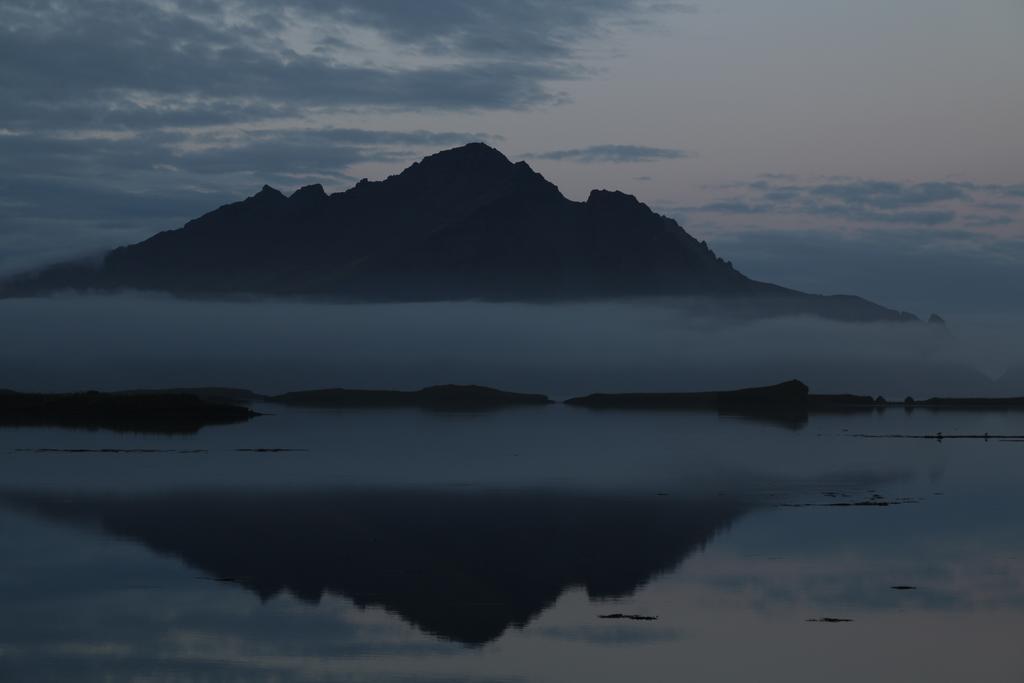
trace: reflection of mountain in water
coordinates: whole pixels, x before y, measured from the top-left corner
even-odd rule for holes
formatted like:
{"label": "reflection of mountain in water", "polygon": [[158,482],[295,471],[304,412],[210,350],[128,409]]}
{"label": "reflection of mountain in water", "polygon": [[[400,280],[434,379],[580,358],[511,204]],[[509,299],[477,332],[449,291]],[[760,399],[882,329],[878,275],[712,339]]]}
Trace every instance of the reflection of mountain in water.
{"label": "reflection of mountain in water", "polygon": [[98,526],[107,533],[140,542],[154,551],[173,555],[216,578],[235,582],[267,599],[285,590],[308,602],[318,602],[325,593],[344,595],[360,607],[379,605],[431,634],[469,644],[481,644],[497,638],[510,626],[522,627],[548,607],[569,587],[582,586],[593,599],[627,596],[659,573],[670,570],[743,513],[746,507],[731,500],[688,501],[660,496],[615,497],[598,495],[512,492],[436,492],[302,491],[267,493],[212,492],[123,497],[23,493],[4,495],[3,502],[56,520]]}

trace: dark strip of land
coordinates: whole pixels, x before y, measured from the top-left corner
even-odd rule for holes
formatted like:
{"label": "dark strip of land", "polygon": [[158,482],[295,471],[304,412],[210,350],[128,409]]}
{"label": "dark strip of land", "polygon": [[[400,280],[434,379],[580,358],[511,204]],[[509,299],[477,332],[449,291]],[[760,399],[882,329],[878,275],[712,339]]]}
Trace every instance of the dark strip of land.
{"label": "dark strip of land", "polygon": [[801,427],[807,422],[810,413],[839,412],[873,410],[879,405],[875,398],[852,395],[812,395],[805,384],[796,379],[776,385],[728,391],[685,393],[653,393],[593,394],[567,400],[566,404],[594,409],[704,411],[715,411],[721,414],[765,420],[795,429]]}
{"label": "dark strip of land", "polygon": [[1024,398],[933,398],[919,401],[909,397],[896,403],[883,398],[852,394],[812,394],[804,383],[795,379],[775,385],[735,390],[685,393],[599,393],[568,399],[567,404],[593,408],[694,410],[713,409],[725,412],[736,410],[741,412],[784,409],[819,413],[885,409],[893,407],[933,409],[970,409],[993,410],[1024,409]]}
{"label": "dark strip of land", "polygon": [[682,409],[715,409],[759,407],[805,407],[809,399],[808,387],[797,379],[776,385],[728,391],[685,393],[623,393],[611,394],[599,393],[568,399],[565,404],[596,408]]}
{"label": "dark strip of land", "polygon": [[1006,398],[975,398],[932,398],[922,401],[907,400],[900,404],[910,407],[922,407],[932,409],[952,408],[957,409],[978,409],[982,410],[1001,409],[1024,409],[1024,397]]}
{"label": "dark strip of land", "polygon": [[1024,441],[1024,435],[970,434],[946,434],[940,432],[933,434],[846,434],[852,438],[879,439],[902,439],[935,440],[940,441],[949,439],[972,440],[995,440],[1009,442],[1013,442]]}
{"label": "dark strip of land", "polygon": [[[126,391],[110,393],[92,392],[53,394],[24,393],[0,390],[0,426],[55,426],[88,429],[167,433],[193,433],[204,426],[244,421],[257,415],[244,404],[260,401],[307,407],[350,408],[411,407],[432,410],[487,410],[519,406],[539,406],[554,403],[543,394],[509,392],[477,385],[439,385],[413,391],[332,388],[268,396],[242,389],[216,387]],[[776,385],[735,390],[688,393],[599,393],[568,399],[565,404],[595,409],[669,410],[710,410],[725,414],[766,420],[797,428],[805,424],[810,414],[858,412],[902,407],[907,410],[1024,410],[1024,398],[933,398],[918,402],[909,397],[901,402],[851,394],[812,394],[801,381],[792,380]],[[934,435],[857,435],[865,438],[978,439],[1018,440],[1017,435]]]}
{"label": "dark strip of land", "polygon": [[93,430],[104,429],[118,431],[174,434],[193,433],[207,425],[228,424],[244,421],[258,415],[247,407],[204,400],[192,394],[160,393],[109,393],[91,392],[60,394],[40,394],[0,391],[0,426],[51,426]]}
{"label": "dark strip of land", "polygon": [[487,408],[522,405],[543,405],[553,403],[546,395],[508,392],[476,385],[440,385],[413,391],[382,390],[329,389],[295,392],[269,397],[269,401],[291,405],[329,407],[415,407],[440,409]]}

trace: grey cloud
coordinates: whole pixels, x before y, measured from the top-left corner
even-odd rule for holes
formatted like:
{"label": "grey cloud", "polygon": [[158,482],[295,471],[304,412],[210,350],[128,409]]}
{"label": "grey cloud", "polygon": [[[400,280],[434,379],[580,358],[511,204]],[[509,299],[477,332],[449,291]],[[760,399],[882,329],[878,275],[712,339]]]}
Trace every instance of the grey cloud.
{"label": "grey cloud", "polygon": [[782,180],[795,181],[799,179],[799,177],[793,174],[772,172],[768,172],[759,174],[758,177],[771,180]]}
{"label": "grey cloud", "polygon": [[[162,97],[144,104],[132,101],[111,92],[100,98],[84,96],[79,99],[66,99],[58,102],[41,99],[18,99],[17,93],[10,94],[13,101],[4,102],[0,114],[0,119],[8,128],[33,131],[54,130],[90,130],[129,131],[218,126],[299,116],[301,109],[293,103],[227,99],[211,97],[194,98]],[[0,97],[7,97],[0,89]]]}
{"label": "grey cloud", "polygon": [[[49,121],[56,127],[109,127],[150,122],[174,125],[218,122],[217,109],[230,114],[232,108],[243,121],[277,113],[292,115],[301,107],[356,107],[465,109],[521,108],[557,97],[546,88],[546,81],[577,77],[568,65],[490,62],[398,69],[332,64],[313,57],[296,56],[288,60],[241,45],[216,50],[198,45],[181,50],[164,45],[142,50],[132,42],[121,44],[113,38],[104,45],[66,42],[55,38],[18,44],[17,35],[0,44],[0,62],[16,65],[6,67],[11,85],[0,91],[0,98],[5,104],[0,120],[7,128],[34,127]],[[65,110],[66,105],[88,117],[72,119]]]}
{"label": "grey cloud", "polygon": [[727,200],[723,201],[713,202],[690,210],[703,213],[726,213],[748,215],[767,213],[773,211],[773,206],[763,204],[757,205],[738,200]]}
{"label": "grey cloud", "polygon": [[[302,1],[283,9],[279,4],[254,0],[234,6],[230,18],[219,4],[183,1],[163,3],[121,0],[71,4],[17,0],[0,9],[0,123],[11,128],[44,126],[84,128],[208,125],[301,113],[311,107],[358,107],[462,109],[522,108],[561,97],[548,84],[584,74],[573,58],[576,44],[616,19],[667,11],[635,0],[568,0],[556,3],[534,1],[482,3],[469,0],[349,0],[344,2]],[[348,27],[372,28],[390,41],[425,52],[444,53],[451,61],[438,65],[411,58],[400,65],[375,65],[343,38]],[[323,34],[311,49],[299,51],[285,37],[296,20]]]}
{"label": "grey cloud", "polygon": [[1005,215],[988,216],[984,215],[966,215],[963,220],[965,225],[973,227],[993,227],[1011,225],[1016,221],[1013,217]]}
{"label": "grey cloud", "polygon": [[519,0],[515,2],[481,2],[475,0],[343,0],[336,2],[322,0],[306,0],[292,5],[297,9],[317,16],[332,15],[344,24],[372,29],[398,43],[415,46],[428,53],[469,55],[533,60],[571,57],[577,43],[582,39],[601,34],[608,22],[637,19],[664,12],[692,11],[694,7],[672,3],[654,3],[637,0]]}
{"label": "grey cloud", "polygon": [[765,200],[772,202],[787,202],[798,198],[800,193],[799,190],[789,189],[773,189],[765,192],[763,196]]}
{"label": "grey cloud", "polygon": [[59,137],[43,134],[0,135],[0,169],[6,177],[43,175],[80,178],[84,183],[104,177],[113,179],[137,172],[171,167],[194,172],[319,173],[332,177],[350,165],[363,161],[408,158],[412,148],[450,146],[492,137],[479,133],[416,131],[388,131],[331,127],[314,129],[257,129],[234,133],[198,133],[150,131],[125,136]]}
{"label": "grey cloud", "polygon": [[683,150],[676,149],[635,145],[622,145],[606,144],[581,148],[557,150],[528,155],[527,158],[573,161],[583,163],[623,163],[687,158],[691,155]]}
{"label": "grey cloud", "polygon": [[644,629],[640,630],[627,628],[620,626],[591,626],[582,625],[571,627],[561,627],[551,626],[537,631],[546,638],[595,644],[607,647],[622,645],[643,644],[674,641],[679,639],[680,633],[674,629]]}
{"label": "grey cloud", "polygon": [[[1006,213],[1019,207],[1003,202],[984,201],[993,196],[1004,196],[1014,188],[1005,186],[986,186],[965,182],[936,182],[914,183],[834,178],[824,183],[798,184],[792,176],[762,174],[759,180],[722,186],[730,190],[730,196],[702,205],[675,209],[685,213],[713,213],[743,216],[776,214],[781,215],[805,215],[866,224],[887,224],[923,226],[939,226],[957,223],[970,227],[994,227],[1013,223]],[[969,207],[972,213],[963,217],[960,212]]]}
{"label": "grey cloud", "polygon": [[695,4],[691,4],[675,2],[654,2],[650,4],[650,8],[654,10],[675,12],[687,14],[698,14],[700,11],[700,6]]}
{"label": "grey cloud", "polygon": [[[347,128],[323,128],[298,131],[298,135],[335,142],[364,145],[386,145],[443,146],[459,145],[474,141],[501,140],[500,136],[496,136],[483,133],[437,132],[425,130],[399,131],[388,131]],[[270,134],[283,135],[280,130],[270,130]]]}
{"label": "grey cloud", "polygon": [[953,211],[945,210],[935,210],[886,212],[865,209],[859,206],[851,206],[844,204],[828,204],[822,205],[810,203],[803,206],[801,212],[811,214],[830,217],[834,217],[868,223],[893,223],[926,225],[930,226],[950,223],[955,219],[957,214]]}
{"label": "grey cloud", "polygon": [[997,202],[983,202],[978,204],[978,207],[987,210],[1011,213],[1019,212],[1024,209],[1024,205],[1016,203],[995,201]]}
{"label": "grey cloud", "polygon": [[811,193],[815,195],[835,199],[844,203],[872,207],[880,209],[895,209],[957,199],[967,199],[967,194],[960,184],[945,182],[937,182],[914,184],[878,181],[859,181],[840,184],[824,184],[811,189]]}
{"label": "grey cloud", "polygon": [[246,173],[264,178],[277,177],[316,177],[322,180],[337,179],[348,180],[353,179],[344,171],[353,164],[372,161],[404,161],[419,155],[412,148],[448,147],[493,138],[489,135],[423,131],[381,131],[345,128],[287,130],[275,129],[256,130],[226,138],[214,136],[205,139],[212,145],[203,149],[176,152],[173,158],[174,165],[190,172],[219,174],[230,173]]}
{"label": "grey cloud", "polygon": [[[101,221],[105,226],[118,227],[134,224],[144,226],[151,221],[174,216],[192,217],[198,211],[205,211],[232,197],[223,191],[203,191],[172,188],[151,188],[129,187],[121,189],[109,187],[102,183],[88,184],[57,178],[16,178],[3,181],[0,188],[3,194],[18,199],[0,204],[0,220],[15,232],[16,223],[52,219],[75,221]],[[165,226],[153,226],[153,232]]]}
{"label": "grey cloud", "polygon": [[325,180],[350,179],[344,170],[353,164],[366,161],[386,159],[388,155],[380,151],[329,143],[310,137],[284,135],[279,137],[248,138],[233,144],[175,153],[169,160],[174,170],[188,173],[225,175],[238,174],[265,179],[276,177],[314,177]]}

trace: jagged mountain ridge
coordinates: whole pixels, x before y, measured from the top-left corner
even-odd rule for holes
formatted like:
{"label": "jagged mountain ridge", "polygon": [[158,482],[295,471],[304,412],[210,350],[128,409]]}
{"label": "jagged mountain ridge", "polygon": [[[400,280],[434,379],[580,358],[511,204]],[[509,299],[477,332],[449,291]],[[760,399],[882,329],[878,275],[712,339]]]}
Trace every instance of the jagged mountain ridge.
{"label": "jagged mountain ridge", "polygon": [[347,191],[328,195],[320,185],[304,186],[289,197],[270,187],[241,202],[225,205],[178,228],[107,253],[100,268],[63,264],[8,282],[4,295],[32,295],[60,289],[136,289],[165,291],[184,296],[219,296],[245,294],[324,297],[363,301],[490,300],[567,300],[690,295],[742,300],[768,312],[809,313],[850,320],[897,320],[911,317],[854,296],[813,296],[747,278],[668,218],[657,214],[634,197],[616,191],[594,190],[585,202],[573,202],[524,162],[512,163],[502,153],[480,142],[434,154],[381,182],[362,181]]}

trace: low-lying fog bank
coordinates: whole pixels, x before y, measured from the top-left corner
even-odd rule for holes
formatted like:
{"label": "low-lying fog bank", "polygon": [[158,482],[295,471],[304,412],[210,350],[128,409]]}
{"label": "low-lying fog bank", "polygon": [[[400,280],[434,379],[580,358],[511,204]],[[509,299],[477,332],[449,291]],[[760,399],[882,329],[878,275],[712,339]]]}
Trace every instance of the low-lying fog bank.
{"label": "low-lying fog bank", "polygon": [[269,393],[324,387],[414,389],[438,383],[484,384],[512,391],[539,392],[558,398],[598,391],[695,391],[770,384],[797,376],[818,392],[851,392],[901,398],[905,395],[1004,395],[1024,393],[1024,387],[993,381],[981,371],[1000,373],[1017,363],[1009,338],[1022,338],[1005,323],[974,327],[953,322],[949,328],[922,324],[849,324],[806,318],[745,321],[709,314],[707,305],[692,301],[599,303],[546,305],[505,303],[325,304],[292,301],[198,302],[143,295],[119,295],[0,300],[3,336],[0,354],[0,387],[28,391],[108,390],[185,386],[238,386]]}

